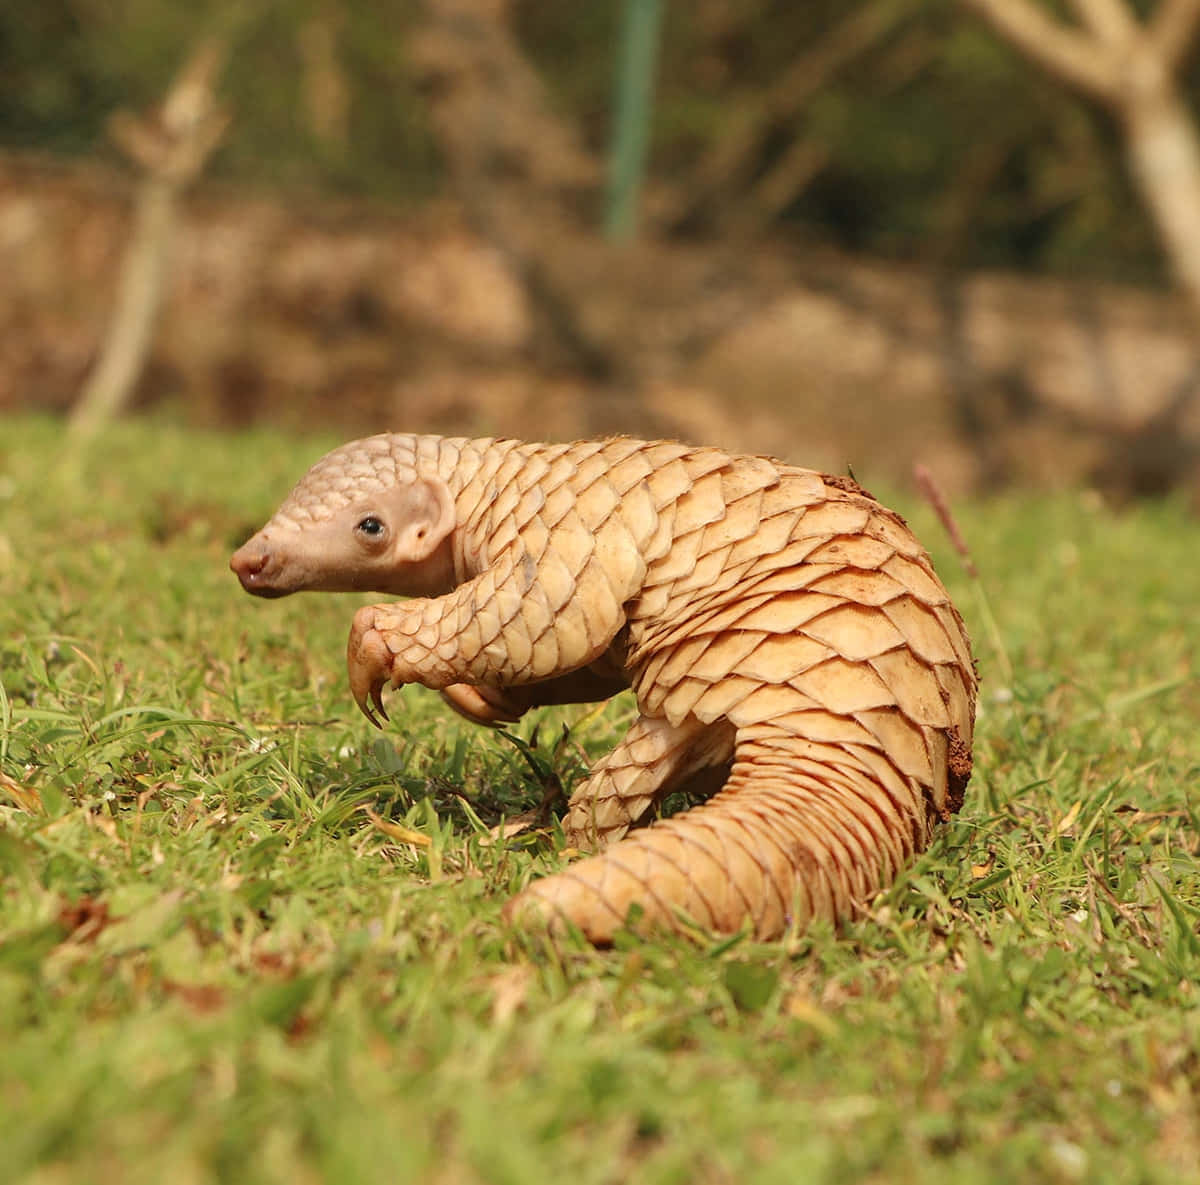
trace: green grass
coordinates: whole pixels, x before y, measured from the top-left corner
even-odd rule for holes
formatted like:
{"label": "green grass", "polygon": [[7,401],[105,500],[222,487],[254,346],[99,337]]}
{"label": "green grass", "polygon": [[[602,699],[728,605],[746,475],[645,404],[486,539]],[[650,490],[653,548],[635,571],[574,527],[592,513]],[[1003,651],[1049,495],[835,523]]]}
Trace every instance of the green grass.
{"label": "green grass", "polygon": [[57,423],[7,418],[0,427],[0,1182],[573,1182],[1198,1181],[1200,1156],[1200,801],[1200,525],[1173,503],[1112,514],[1080,495],[1012,497],[958,507],[987,595],[965,580],[933,516],[911,497],[899,501],[933,551],[974,632],[984,678],[974,778],[963,814],[867,918],[837,936],[825,928],[784,944],[627,943],[608,953],[522,936],[499,918],[508,893],[558,860],[552,835],[492,843],[490,825],[539,801],[548,764],[568,783],[617,736],[630,705],[556,711],[515,731],[537,745],[532,764],[505,738],[461,724],[420,688],[391,699],[393,725],[381,737],[357,714],[346,687],[342,647],[356,597],[318,596],[263,603],[243,596],[226,558],[329,442],[196,435],[156,421],[120,426],[82,466],[63,467]]}

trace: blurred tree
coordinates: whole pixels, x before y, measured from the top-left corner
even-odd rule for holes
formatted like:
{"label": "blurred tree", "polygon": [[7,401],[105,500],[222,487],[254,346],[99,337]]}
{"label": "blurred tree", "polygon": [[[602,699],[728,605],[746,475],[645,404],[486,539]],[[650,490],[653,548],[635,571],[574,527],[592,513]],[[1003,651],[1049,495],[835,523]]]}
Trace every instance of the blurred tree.
{"label": "blurred tree", "polygon": [[343,13],[333,5],[327,3],[310,17],[299,29],[297,39],[303,66],[302,82],[309,127],[314,138],[335,154],[344,155],[349,140],[350,87],[340,43],[342,35]]}
{"label": "blurred tree", "polygon": [[[1032,67],[953,0],[695,0],[666,5],[644,214],[648,230],[677,238],[776,234],[948,266],[1008,266],[1143,280],[1163,275],[1157,244],[1124,161],[1121,125],[1093,102]],[[231,47],[222,95],[235,111],[235,123],[212,165],[212,173],[253,185],[370,197],[394,203],[425,200],[446,185],[450,173],[432,111],[429,76],[409,48],[428,18],[421,0],[381,5],[361,0],[39,0],[38,4],[0,3],[0,145],[78,154],[104,145],[104,120],[120,105],[142,110],[167,87],[171,68],[202,35],[220,34]],[[559,5],[515,0],[501,6],[512,40],[528,58],[554,112],[595,166],[609,144],[620,4]],[[589,183],[574,186],[576,215],[589,226],[600,224],[602,169]],[[1181,61],[1173,76],[1180,100],[1195,106],[1200,78]],[[518,127],[506,132],[513,146],[542,132]]]}
{"label": "blurred tree", "polygon": [[[786,233],[855,250],[955,266],[1010,266],[1144,280],[1159,276],[1153,238],[1121,168],[1120,143],[1103,115],[1030,69],[951,0],[820,0],[798,6],[784,0],[701,0],[668,6],[657,94],[649,205],[650,224],[674,236]],[[513,25],[563,110],[574,114],[590,148],[600,153],[609,135],[612,54],[615,50],[617,5],[589,6],[583,10],[516,0]]]}
{"label": "blurred tree", "polygon": [[[764,84],[727,110],[691,171],[690,181],[671,220],[683,226],[707,206],[718,224],[730,225],[745,230],[763,229],[789,207],[830,160],[830,146],[804,126],[806,109],[849,65],[884,41],[916,5],[911,0],[870,0],[812,34],[789,62],[783,63]],[[723,37],[731,35],[730,24],[718,26]]]}
{"label": "blurred tree", "polygon": [[72,153],[106,150],[104,127],[110,113],[119,107],[145,109],[169,85],[172,69],[204,35],[220,36],[231,46],[223,91],[238,119],[215,164],[215,172],[244,182],[377,196],[391,200],[424,199],[436,188],[438,169],[420,100],[405,69],[401,48],[411,24],[414,0],[379,6],[367,0],[189,0],[41,0],[36,4],[0,3],[0,145]]}
{"label": "blurred tree", "polygon": [[1200,0],[1163,0],[1144,22],[1126,0],[1072,0],[1079,24],[1072,27],[1027,0],[962,0],[969,7],[979,12],[1004,39],[1057,79],[1101,104],[1115,116],[1122,136],[1130,174],[1161,239],[1176,278],[1200,313],[1200,139],[1178,79],[1200,29]]}
{"label": "blurred tree", "polygon": [[86,440],[123,409],[132,396],[146,361],[163,299],[179,196],[199,175],[228,128],[230,114],[216,101],[215,90],[226,57],[224,46],[212,40],[197,46],[156,111],[142,118],[125,111],[116,112],[109,127],[114,140],[142,175],[133,234],[127,248],[113,316],[98,360],[71,415],[70,426],[75,437]]}
{"label": "blurred tree", "polygon": [[0,5],[0,134],[8,146],[48,148],[65,152],[78,152],[91,147],[107,115],[125,98],[120,82],[97,71],[87,27],[70,0],[46,0],[32,6],[14,4]]}

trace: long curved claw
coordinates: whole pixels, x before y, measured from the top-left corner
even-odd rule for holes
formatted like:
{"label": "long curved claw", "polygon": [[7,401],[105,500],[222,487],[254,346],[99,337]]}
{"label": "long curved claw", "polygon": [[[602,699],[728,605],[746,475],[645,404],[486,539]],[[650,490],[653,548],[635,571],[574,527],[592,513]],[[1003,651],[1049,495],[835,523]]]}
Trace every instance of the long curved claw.
{"label": "long curved claw", "polygon": [[[371,692],[371,702],[383,722],[389,722],[390,719],[383,702],[382,693],[386,683],[382,682],[373,686]],[[371,712],[367,711],[367,716],[377,728],[382,728],[382,724],[374,718]]]}
{"label": "long curved claw", "polygon": [[356,704],[373,726],[382,730],[383,723],[390,720],[383,702],[382,693],[387,681],[374,680],[364,684],[357,681],[352,674],[351,679],[351,688]]}
{"label": "long curved claw", "polygon": [[377,728],[383,728],[379,716],[386,722],[389,718],[382,699],[383,688],[391,681],[393,657],[383,637],[374,625],[374,613],[370,606],[356,613],[348,641],[347,662],[350,687],[356,703],[368,720]]}

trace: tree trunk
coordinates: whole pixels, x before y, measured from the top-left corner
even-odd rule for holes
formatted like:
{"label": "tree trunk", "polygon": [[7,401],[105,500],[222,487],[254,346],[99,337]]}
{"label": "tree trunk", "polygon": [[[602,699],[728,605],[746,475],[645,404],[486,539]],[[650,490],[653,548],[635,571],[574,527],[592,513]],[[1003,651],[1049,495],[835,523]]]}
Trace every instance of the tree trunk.
{"label": "tree trunk", "polygon": [[112,324],[99,361],[70,416],[71,431],[86,437],[116,416],[132,394],[147,355],[160,309],[168,266],[175,211],[175,187],[159,178],[147,179],[139,198],[134,230],[122,272]]}
{"label": "tree trunk", "polygon": [[1152,218],[1176,279],[1200,310],[1200,141],[1193,118],[1174,86],[1167,82],[1153,94],[1137,97],[1117,112],[1125,128],[1127,157],[1135,186]]}
{"label": "tree trunk", "polygon": [[180,194],[198,175],[225,133],[230,117],[216,102],[215,89],[225,50],[218,41],[201,42],[175,80],[158,110],[148,116],[138,118],[120,111],[109,121],[110,136],[143,174],[132,236],[123,266],[114,314],[97,364],[70,416],[69,429],[75,440],[85,441],[119,412],[132,396],[151,344],[166,284],[176,204]]}
{"label": "tree trunk", "polygon": [[960,0],[981,15],[999,35],[1055,77],[1108,108],[1123,132],[1124,148],[1136,190],[1157,231],[1174,276],[1200,314],[1200,137],[1177,78],[1200,29],[1200,0],[1162,0],[1145,19],[1129,0],[1071,0],[1079,24],[1067,24],[1029,0]]}

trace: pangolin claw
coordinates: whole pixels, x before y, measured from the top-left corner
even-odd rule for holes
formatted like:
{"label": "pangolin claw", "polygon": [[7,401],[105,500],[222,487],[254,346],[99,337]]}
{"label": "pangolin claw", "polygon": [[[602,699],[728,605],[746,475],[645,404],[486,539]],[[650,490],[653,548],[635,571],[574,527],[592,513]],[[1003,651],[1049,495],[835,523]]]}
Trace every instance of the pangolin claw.
{"label": "pangolin claw", "polygon": [[[389,717],[383,702],[382,693],[385,683],[378,683],[372,689],[371,698],[375,709],[384,722],[389,722]],[[383,726],[379,722],[374,720],[370,713],[368,712],[369,717],[376,726],[381,728]]]}
{"label": "pangolin claw", "polygon": [[362,712],[375,727],[382,728],[381,717],[384,722],[390,720],[382,699],[383,689],[392,679],[392,667],[393,657],[382,636],[374,624],[374,610],[366,606],[356,614],[348,641],[347,658],[350,687],[355,701]]}
{"label": "pangolin claw", "polygon": [[382,690],[385,683],[372,683],[364,687],[357,686],[352,675],[351,682],[352,690],[356,704],[364,715],[375,728],[382,729],[383,723],[389,721],[389,717],[382,700]]}
{"label": "pangolin claw", "polygon": [[364,696],[355,695],[356,703],[364,715],[374,727],[382,730],[384,724],[390,720],[382,699],[383,683],[373,684]]}

